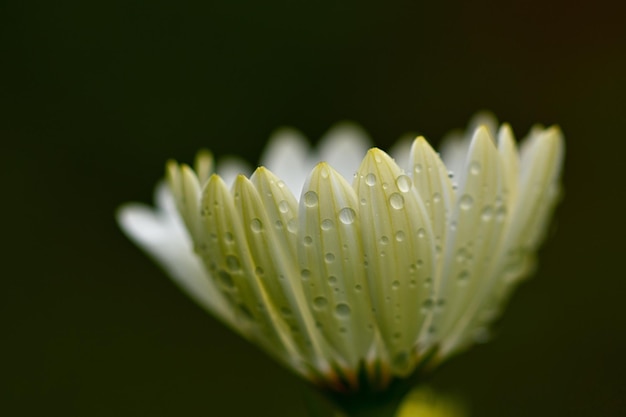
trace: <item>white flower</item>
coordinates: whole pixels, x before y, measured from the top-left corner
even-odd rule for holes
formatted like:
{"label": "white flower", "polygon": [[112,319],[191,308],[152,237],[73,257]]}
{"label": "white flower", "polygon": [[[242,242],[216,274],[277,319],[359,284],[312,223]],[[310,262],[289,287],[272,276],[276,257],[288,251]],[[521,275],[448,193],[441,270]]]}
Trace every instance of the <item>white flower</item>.
{"label": "white flower", "polygon": [[534,257],[559,194],[559,183],[564,147],[559,128],[533,128],[518,152],[510,126],[502,125],[496,133],[495,121],[480,115],[465,134],[449,137],[443,147],[443,162],[423,137],[398,144],[394,153],[401,166],[382,150],[369,147],[366,135],[354,125],[340,125],[331,130],[313,155],[298,131],[282,130],[274,136],[259,168],[249,177],[233,175],[246,167],[234,159],[217,168],[226,178],[213,174],[213,159],[207,151],[199,153],[194,169],[171,161],[167,166],[168,186],[158,186],[156,211],[139,204],[126,204],[118,213],[119,222],[129,237],[156,259],[198,303],[288,367],[312,381],[339,390],[357,390],[364,381],[373,388],[384,388],[393,377],[405,377],[428,359],[435,363],[485,337],[486,326],[496,317],[513,287],[531,272]]}

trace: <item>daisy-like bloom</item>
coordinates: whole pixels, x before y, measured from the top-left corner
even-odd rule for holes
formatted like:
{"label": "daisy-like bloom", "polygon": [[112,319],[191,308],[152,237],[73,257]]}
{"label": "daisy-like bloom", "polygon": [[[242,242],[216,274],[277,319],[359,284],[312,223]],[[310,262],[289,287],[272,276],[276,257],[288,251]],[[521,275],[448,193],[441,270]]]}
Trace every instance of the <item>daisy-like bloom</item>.
{"label": "daisy-like bloom", "polygon": [[119,222],[129,237],[150,254],[192,298],[245,338],[258,345],[284,365],[317,384],[339,391],[385,388],[395,377],[406,377],[429,359],[431,366],[485,337],[487,325],[496,317],[512,289],[531,272],[536,252],[559,194],[564,144],[559,128],[534,127],[518,150],[511,128],[506,123],[498,128],[492,117],[477,116],[467,131],[445,139],[441,158],[423,137],[399,143],[391,152],[395,159],[378,148],[369,148],[367,136],[356,126],[345,124],[334,127],[321,142],[317,152],[312,152],[304,138],[294,130],[280,130],[272,139],[259,167],[248,177],[236,174],[247,170],[238,160],[225,161],[215,172],[211,153],[199,152],[194,168],[174,162],[167,163],[167,183],[157,186],[157,210],[137,204],[124,205],[118,213]]}

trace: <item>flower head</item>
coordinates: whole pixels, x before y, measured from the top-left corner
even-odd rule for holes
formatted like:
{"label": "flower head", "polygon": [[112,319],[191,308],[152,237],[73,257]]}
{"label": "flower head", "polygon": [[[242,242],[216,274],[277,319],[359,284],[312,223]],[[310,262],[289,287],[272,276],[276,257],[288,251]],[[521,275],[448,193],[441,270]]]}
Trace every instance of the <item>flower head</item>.
{"label": "flower head", "polygon": [[229,174],[241,170],[233,161],[215,172],[211,153],[199,152],[194,169],[171,161],[167,165],[168,185],[159,185],[156,211],[133,203],[119,210],[119,222],[128,235],[156,259],[195,300],[244,337],[257,344],[283,364],[312,381],[339,391],[352,391],[364,384],[381,390],[395,377],[406,377],[428,359],[437,362],[485,337],[487,325],[496,317],[514,286],[532,270],[535,254],[557,198],[564,147],[559,128],[533,128],[519,151],[509,125],[502,125],[496,132],[492,118],[481,116],[466,133],[448,138],[443,149],[443,161],[423,137],[396,147],[397,162],[384,151],[368,147],[366,135],[357,127],[340,124],[323,140],[317,155],[310,157],[305,140],[295,131],[283,130],[274,137],[262,165],[249,176]]}

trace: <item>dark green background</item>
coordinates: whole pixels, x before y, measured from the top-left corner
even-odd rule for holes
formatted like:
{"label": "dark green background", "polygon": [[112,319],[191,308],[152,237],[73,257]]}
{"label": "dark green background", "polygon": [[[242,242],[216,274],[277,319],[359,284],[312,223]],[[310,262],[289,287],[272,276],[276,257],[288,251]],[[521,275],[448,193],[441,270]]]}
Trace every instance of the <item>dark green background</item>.
{"label": "dark green background", "polygon": [[421,131],[435,143],[449,129],[463,126],[474,111],[486,108],[512,124],[519,137],[535,122],[561,124],[566,136],[565,198],[556,215],[556,232],[542,248],[539,273],[516,292],[504,317],[497,323],[495,339],[449,361],[432,376],[433,387],[465,397],[475,416],[626,416],[626,337],[624,243],[624,122],[626,79],[626,31],[624,7],[609,2],[477,1],[308,2],[288,1],[77,1],[0,2],[0,118],[3,239],[0,415],[13,416],[304,416],[301,391],[305,384],[221,326],[180,293],[165,275],[120,233],[112,217],[117,205],[130,200],[151,201],[153,185],[162,176],[164,160],[173,157],[189,163],[199,147],[210,147],[218,155],[238,153],[254,163],[272,129],[285,124],[296,126],[315,141],[336,120],[351,119],[361,123],[384,149],[405,131]]}

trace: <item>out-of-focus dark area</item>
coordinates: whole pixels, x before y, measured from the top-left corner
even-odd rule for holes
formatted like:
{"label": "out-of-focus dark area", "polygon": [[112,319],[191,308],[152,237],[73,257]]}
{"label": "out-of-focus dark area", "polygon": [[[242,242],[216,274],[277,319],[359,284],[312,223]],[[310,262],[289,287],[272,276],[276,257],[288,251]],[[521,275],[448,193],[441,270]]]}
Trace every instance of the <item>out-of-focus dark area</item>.
{"label": "out-of-focus dark area", "polygon": [[449,129],[463,127],[476,110],[489,109],[512,125],[519,139],[536,122],[561,125],[566,137],[565,198],[556,215],[554,232],[541,250],[538,273],[519,288],[495,330],[494,339],[450,360],[430,378],[433,388],[465,398],[474,416],[626,416],[626,330],[624,247],[624,175],[626,83],[626,9],[621,2],[517,1],[434,2],[157,1],[93,1],[0,2],[0,117],[3,243],[0,415],[11,416],[305,416],[301,393],[305,384],[235,335],[186,298],[148,258],[124,237],[113,220],[116,207],[129,200],[151,202],[154,183],[162,176],[167,158],[190,162],[198,148],[210,147],[216,155],[239,154],[254,163],[273,129],[285,124],[299,128],[314,142],[336,121],[348,119],[363,124],[380,147],[386,148],[408,130],[423,133],[435,144]]}

